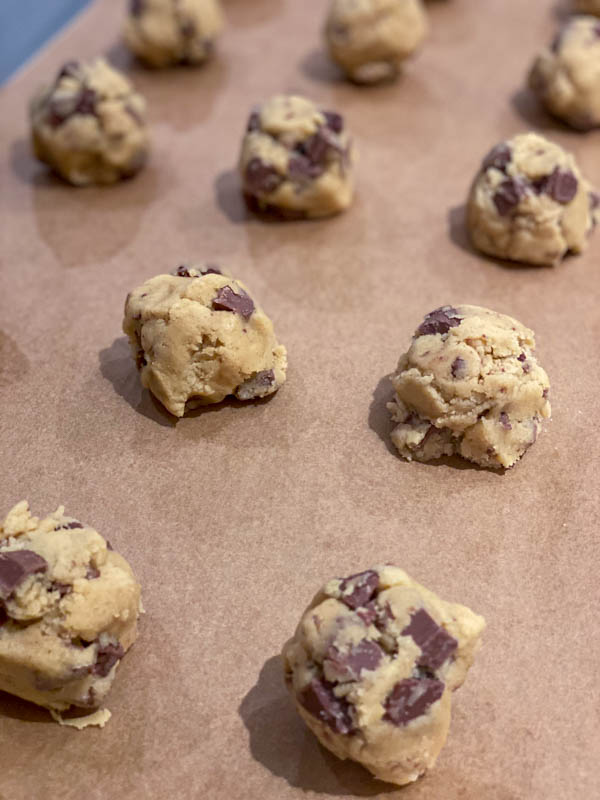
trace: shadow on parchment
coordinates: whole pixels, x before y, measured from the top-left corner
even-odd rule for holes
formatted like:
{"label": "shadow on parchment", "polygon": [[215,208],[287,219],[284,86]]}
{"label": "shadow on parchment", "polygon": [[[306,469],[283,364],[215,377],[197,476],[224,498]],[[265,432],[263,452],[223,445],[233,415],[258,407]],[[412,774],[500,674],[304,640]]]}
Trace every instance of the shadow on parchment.
{"label": "shadow on parchment", "polygon": [[[310,50],[310,52],[300,61],[300,68],[303,74],[312,81],[329,84],[342,84],[347,83],[346,77],[342,69],[330,59],[326,51],[321,48]],[[360,88],[360,83],[356,85]]]}
{"label": "shadow on parchment", "polygon": [[272,774],[285,780],[289,785],[308,791],[337,796],[351,794],[363,797],[381,796],[390,792],[397,792],[399,787],[378,781],[359,765],[350,761],[342,761],[320,746],[315,736],[308,730],[295,710],[293,702],[284,685],[281,657],[275,656],[266,661],[256,684],[243,699],[239,708],[239,713],[249,733],[250,750],[254,759],[265,766]]}
{"label": "shadow on parchment", "polygon": [[30,369],[30,364],[28,359],[20,349],[15,340],[0,330],[0,388],[13,384],[20,380]]}
{"label": "shadow on parchment", "polygon": [[565,132],[573,132],[573,129],[548,113],[532,91],[526,88],[521,88],[512,94],[510,102],[514,110],[519,117],[527,126],[536,130],[544,131]]}
{"label": "shadow on parchment", "polygon": [[[394,394],[390,379],[392,374],[388,374],[379,381],[373,393],[373,399],[369,408],[368,424],[370,429],[374,431],[384,443],[388,451],[403,463],[407,463],[399,454],[391,440],[390,435],[396,423],[392,419],[386,404],[392,399]],[[499,470],[487,469],[456,455],[446,456],[426,462],[417,462],[421,467],[437,467],[444,466],[459,470],[482,471],[501,476],[508,471],[504,469]]]}
{"label": "shadow on parchment", "polygon": [[4,692],[0,692],[0,718],[3,717],[20,720],[26,722],[51,723],[55,724],[49,712],[45,709],[41,707],[10,694]]}
{"label": "shadow on parchment", "polygon": [[283,5],[282,0],[223,0],[223,5],[228,23],[235,27],[248,27],[260,24],[268,19],[280,15],[283,9]]}

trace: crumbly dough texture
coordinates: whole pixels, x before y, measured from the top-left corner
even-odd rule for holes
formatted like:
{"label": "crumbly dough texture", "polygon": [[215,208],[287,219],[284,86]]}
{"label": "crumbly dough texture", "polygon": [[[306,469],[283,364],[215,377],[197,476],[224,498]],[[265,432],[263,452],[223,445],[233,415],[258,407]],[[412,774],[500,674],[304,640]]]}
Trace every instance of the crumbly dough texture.
{"label": "crumbly dough texture", "polygon": [[219,0],[130,0],[129,13],[125,20],[123,33],[125,41],[134,54],[151,67],[165,67],[178,64],[201,64],[213,55],[215,42],[224,25],[224,17]]}
{"label": "crumbly dough texture", "polygon": [[355,159],[355,149],[341,115],[333,111],[322,110],[309,100],[299,96],[278,95],[273,97],[251,113],[242,145],[239,166],[244,192],[261,210],[274,211],[284,216],[295,217],[320,217],[332,215],[345,209],[351,204],[353,193],[353,166]]}
{"label": "crumbly dough texture", "polygon": [[600,198],[581,174],[573,156],[554,143],[535,133],[525,133],[495,146],[484,159],[471,188],[467,209],[467,224],[474,245],[483,252],[499,258],[541,266],[557,265],[567,253],[581,253],[586,249],[589,236],[598,219]]}
{"label": "crumbly dough texture", "polygon": [[277,342],[271,320],[252,300],[245,285],[212,266],[182,266],[173,274],[159,275],[147,281],[129,294],[126,301],[123,329],[128,336],[142,382],[171,413],[178,417],[183,416],[187,408],[221,401],[230,394],[244,400],[266,397],[276,391],[285,382],[287,365],[286,348]]}
{"label": "crumbly dough texture", "polygon": [[381,566],[346,578],[330,580],[315,597],[304,613],[293,638],[283,648],[285,679],[300,715],[322,744],[342,759],[350,758],[362,764],[379,779],[402,785],[414,781],[433,765],[446,740],[450,721],[451,693],[463,683],[479,646],[485,620],[464,606],[444,601],[394,566]]}
{"label": "crumbly dough texture", "polygon": [[401,455],[409,460],[428,461],[446,455],[458,454],[480,466],[499,469],[511,467],[535,441],[540,430],[542,419],[550,417],[549,382],[547,375],[534,356],[535,342],[533,332],[511,317],[477,306],[461,305],[456,307],[445,306],[430,313],[416,331],[409,349],[401,358],[392,379],[395,395],[388,407],[397,425],[390,436]]}
{"label": "crumbly dough texture", "polygon": [[575,10],[585,14],[591,14],[595,15],[600,16],[600,0],[573,0],[574,4]]}
{"label": "crumbly dough texture", "polygon": [[331,56],[353,81],[360,83],[372,83],[396,76],[403,61],[415,51],[425,38],[428,28],[426,12],[421,0],[332,0],[325,27],[325,39]]}
{"label": "crumbly dough texture", "polygon": [[53,84],[39,91],[32,100],[30,110],[33,149],[37,158],[46,163],[65,179],[74,185],[111,184],[138,172],[146,162],[149,148],[149,140],[145,118],[146,108],[145,100],[133,87],[127,78],[100,58],[88,64],[71,61],[62,66]]}
{"label": "crumbly dough texture", "polygon": [[[90,710],[98,708],[111,688],[119,662],[137,638],[137,617],[140,612],[140,588],[127,561],[111,549],[105,539],[93,529],[65,515],[63,506],[42,520],[32,516],[25,500],[13,507],[0,527],[0,689],[57,712],[65,711],[72,706]],[[108,715],[104,712],[92,718],[92,724],[101,724]]]}
{"label": "crumbly dough texture", "polygon": [[535,60],[529,76],[529,85],[538,96],[549,112],[579,130],[589,130],[600,126],[600,21],[594,16],[579,16],[571,19],[558,34],[550,47],[545,49]]}

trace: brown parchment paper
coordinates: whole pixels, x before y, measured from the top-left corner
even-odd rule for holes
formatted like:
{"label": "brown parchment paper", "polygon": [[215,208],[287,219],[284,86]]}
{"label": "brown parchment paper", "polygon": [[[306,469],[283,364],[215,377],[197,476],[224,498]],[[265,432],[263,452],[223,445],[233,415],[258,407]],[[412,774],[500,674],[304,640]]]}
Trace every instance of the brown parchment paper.
{"label": "brown parchment paper", "polygon": [[[600,469],[598,346],[600,338],[600,234],[586,253],[554,269],[512,268],[480,257],[470,249],[463,227],[463,202],[473,174],[487,148],[502,138],[535,126],[576,153],[585,174],[600,185],[600,133],[575,134],[546,118],[521,88],[533,53],[553,36],[562,12],[551,0],[441,0],[429,4],[433,29],[426,45],[396,84],[363,90],[344,83],[322,53],[319,34],[326,3],[315,0],[223,0],[230,21],[216,61],[205,68],[149,72],[132,62],[118,41],[123,2],[97,1],[3,89],[1,103],[2,268],[0,298],[0,513],[25,496],[39,515],[65,502],[68,513],[92,524],[130,559],[143,585],[145,608],[139,641],[123,662],[108,704],[114,716],[104,730],[63,730],[42,710],[0,694],[0,799],[5,800],[140,798],[263,800],[327,797],[396,797],[408,800],[586,800],[600,796],[598,473]],[[484,648],[454,703],[450,739],[431,775],[403,791],[378,783],[360,768],[325,753],[297,717],[283,687],[277,655],[312,595],[325,579],[391,560],[446,598],[466,603],[488,619]],[[387,376],[425,312],[447,302],[481,304],[515,316],[536,331],[540,361],[550,374],[553,421],[521,463],[503,476],[455,462],[435,466],[401,462],[388,445]],[[222,404],[176,422],[142,390],[120,328],[126,291],[185,260],[218,261],[248,284],[289,350],[289,383],[267,403]],[[234,169],[246,116],[252,103],[280,91],[301,92],[344,112],[361,151],[356,202],[350,212],[329,221],[271,224],[253,218],[243,206]],[[103,53],[129,73],[148,99],[154,149],[149,167],[135,179],[112,188],[75,190],[53,178],[29,154],[25,105],[36,85],[53,77],[61,61]]]}

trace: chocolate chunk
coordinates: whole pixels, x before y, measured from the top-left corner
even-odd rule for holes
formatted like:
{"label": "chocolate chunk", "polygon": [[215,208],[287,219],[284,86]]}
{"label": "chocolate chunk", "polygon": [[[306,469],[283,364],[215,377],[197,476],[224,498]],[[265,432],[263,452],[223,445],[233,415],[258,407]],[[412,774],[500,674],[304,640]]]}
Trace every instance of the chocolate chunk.
{"label": "chocolate chunk", "polygon": [[523,352],[521,352],[517,359],[520,362],[525,362],[527,358],[526,354]]}
{"label": "chocolate chunk", "polygon": [[562,204],[567,204],[575,197],[578,187],[578,182],[573,173],[569,170],[561,170],[557,167],[551,174],[538,179],[532,183],[533,187],[537,194],[546,194],[556,201]]}
{"label": "chocolate chunk", "polygon": [[361,608],[357,609],[357,615],[367,627],[372,624],[378,619],[378,608],[375,601],[370,601]]}
{"label": "chocolate chunk", "polygon": [[0,627],[2,627],[8,620],[8,615],[4,606],[0,604]]}
{"label": "chocolate chunk", "polygon": [[451,328],[459,326],[462,319],[459,315],[457,310],[450,306],[443,306],[427,314],[423,321],[416,332],[416,336],[439,334],[446,334]]}
{"label": "chocolate chunk", "polygon": [[336,697],[333,691],[333,684],[315,678],[298,694],[298,702],[311,714],[336,732],[342,734],[349,734],[353,732],[354,728],[350,712],[350,705],[345,699]]}
{"label": "chocolate chunk", "polygon": [[253,157],[248,163],[245,170],[245,179],[246,187],[252,194],[268,194],[276,190],[284,179],[282,177],[273,166],[267,164],[257,157]]}
{"label": "chocolate chunk", "polygon": [[66,595],[72,593],[72,585],[64,583],[58,582],[52,582],[50,585],[50,590],[58,592],[61,599]]}
{"label": "chocolate chunk", "polygon": [[444,683],[438,680],[429,678],[420,679],[414,678],[407,678],[397,683],[383,704],[386,711],[383,718],[398,726],[403,726],[426,713],[433,703],[442,697],[444,690]]}
{"label": "chocolate chunk", "polygon": [[549,394],[549,389],[547,388],[545,388],[542,393],[542,397],[545,399],[547,399]]}
{"label": "chocolate chunk", "polygon": [[58,127],[75,114],[90,115],[96,115],[96,104],[97,94],[93,89],[83,88],[76,97],[56,98],[51,98],[48,109],[48,123],[53,127]]}
{"label": "chocolate chunk", "polygon": [[402,636],[411,636],[415,642],[421,649],[422,653],[417,663],[434,670],[442,666],[458,646],[458,642],[440,626],[433,619],[424,609],[420,609],[411,615],[411,620],[409,624],[402,632]]}
{"label": "chocolate chunk", "polygon": [[145,352],[142,350],[138,350],[136,357],[136,366],[138,370],[147,365],[147,361],[145,357]]}
{"label": "chocolate chunk", "polygon": [[262,394],[262,390],[273,385],[275,381],[274,371],[270,369],[258,372],[257,374],[243,382],[238,388],[235,393],[238,398],[244,400],[251,399]]}
{"label": "chocolate chunk", "polygon": [[130,0],[130,14],[133,16],[141,16],[145,8],[145,0]]}
{"label": "chocolate chunk", "polygon": [[530,372],[531,368],[529,362],[525,361],[522,365],[522,369],[525,374],[527,374]]}
{"label": "chocolate chunk", "polygon": [[198,275],[192,275],[189,271],[190,268],[181,264],[173,274],[177,276],[190,278],[201,277],[210,274],[222,274],[221,270],[216,265],[208,264],[204,267],[197,267],[191,268],[198,272]]}
{"label": "chocolate chunk", "polygon": [[451,366],[451,373],[454,378],[459,378],[463,377],[467,365],[465,360],[460,357],[456,357]]}
{"label": "chocolate chunk", "polygon": [[85,578],[89,580],[96,579],[100,577],[100,572],[97,568],[90,564],[87,568]]}
{"label": "chocolate chunk", "polygon": [[67,523],[63,523],[57,530],[66,529],[83,529],[84,525],[77,521],[72,521]]}
{"label": "chocolate chunk", "polygon": [[77,79],[80,68],[80,63],[75,60],[71,60],[66,62],[61,68],[58,74],[57,78],[57,82],[64,77],[73,77]]}
{"label": "chocolate chunk", "polygon": [[212,302],[212,308],[215,310],[220,310],[237,313],[245,319],[248,320],[254,312],[255,308],[252,298],[243,290],[239,288],[240,294],[236,294],[231,286],[227,286],[220,288]]}
{"label": "chocolate chunk", "polygon": [[328,663],[340,680],[354,681],[359,679],[363,670],[375,670],[384,656],[382,648],[375,642],[364,639],[350,648],[348,652],[342,652],[332,645],[328,650],[324,664]]}
{"label": "chocolate chunk", "polygon": [[76,113],[84,115],[94,115],[96,112],[96,104],[97,94],[93,89],[83,88],[79,96],[75,112]]}
{"label": "chocolate chunk", "polygon": [[508,215],[519,203],[521,199],[525,194],[524,189],[520,181],[512,178],[509,178],[500,184],[493,196],[493,201],[498,212],[502,216]]}
{"label": "chocolate chunk", "polygon": [[505,143],[500,143],[491,150],[484,159],[482,163],[482,169],[485,170],[493,167],[503,172],[505,171],[506,167],[512,160],[512,152],[509,146]]}
{"label": "chocolate chunk", "polygon": [[6,600],[21,583],[29,576],[38,573],[46,571],[48,567],[47,563],[43,558],[33,551],[29,550],[15,550],[0,552],[0,598]]}
{"label": "chocolate chunk", "polygon": [[297,156],[291,157],[288,163],[288,174],[293,179],[312,179],[316,178],[323,173],[324,169],[323,165],[312,163],[306,156],[301,155]]}
{"label": "chocolate chunk", "polygon": [[512,426],[510,422],[508,414],[505,412],[501,412],[499,416],[500,423],[504,429],[508,430],[512,430]]}
{"label": "chocolate chunk", "polygon": [[309,160],[314,167],[320,166],[322,172],[326,165],[329,152],[332,147],[336,147],[336,143],[332,142],[331,138],[324,129],[319,129],[317,132],[302,142],[298,144],[297,150]]}
{"label": "chocolate chunk", "polygon": [[326,120],[327,127],[336,133],[341,133],[343,129],[344,125],[344,121],[342,115],[336,112],[332,111],[322,111],[323,114]]}
{"label": "chocolate chunk", "polygon": [[102,677],[106,677],[117,662],[124,657],[125,652],[120,643],[114,644],[110,642],[104,645],[99,645],[96,658],[96,661],[91,670],[93,674]]}
{"label": "chocolate chunk", "polygon": [[351,609],[356,609],[366,605],[373,597],[377,591],[379,584],[379,577],[376,571],[370,570],[350,576],[342,580],[339,587],[341,595],[339,599]]}
{"label": "chocolate chunk", "polygon": [[260,129],[261,125],[260,118],[260,113],[257,111],[253,111],[250,115],[247,124],[247,132],[252,132]]}

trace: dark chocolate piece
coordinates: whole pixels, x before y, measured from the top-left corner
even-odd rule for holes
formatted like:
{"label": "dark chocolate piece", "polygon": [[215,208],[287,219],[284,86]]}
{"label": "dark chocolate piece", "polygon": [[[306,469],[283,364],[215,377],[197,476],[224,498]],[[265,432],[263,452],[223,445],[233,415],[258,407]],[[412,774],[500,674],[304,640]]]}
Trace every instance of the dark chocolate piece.
{"label": "dark chocolate piece", "polygon": [[55,581],[51,583],[49,587],[51,591],[58,591],[61,600],[65,595],[72,593],[72,585]]}
{"label": "dark chocolate piece", "polygon": [[78,73],[80,69],[80,63],[75,60],[71,60],[64,63],[59,72],[57,76],[57,82],[64,77],[78,77]]}
{"label": "dark chocolate piece", "polygon": [[67,523],[63,523],[57,530],[70,529],[83,529],[85,526],[81,523],[77,521],[72,521]]}
{"label": "dark chocolate piece", "polygon": [[251,317],[255,309],[252,298],[240,288],[238,294],[233,290],[231,286],[227,285],[219,289],[215,297],[212,302],[213,309],[237,313],[247,320]]}
{"label": "dark chocolate piece", "polygon": [[333,684],[315,678],[298,694],[298,702],[312,715],[327,725],[334,731],[341,734],[349,734],[353,732],[354,728],[350,712],[350,705],[345,699],[336,697],[333,691]]}
{"label": "dark chocolate piece", "polygon": [[263,393],[261,390],[274,384],[275,380],[275,375],[273,369],[261,371],[244,381],[238,388],[235,393],[239,398],[244,400],[253,398]]}
{"label": "dark chocolate piece", "polygon": [[416,336],[439,334],[446,334],[451,328],[459,326],[462,320],[457,310],[450,306],[443,306],[427,314],[423,321],[416,332]]}
{"label": "dark chocolate piece", "polygon": [[342,580],[339,587],[341,595],[339,599],[352,610],[365,606],[373,597],[376,593],[379,585],[379,578],[378,573],[372,570],[369,570],[350,576]]}
{"label": "dark chocolate piece", "polygon": [[508,415],[506,412],[501,412],[499,416],[500,423],[504,429],[508,430],[512,430],[512,426]]}
{"label": "dark chocolate piece", "polygon": [[145,4],[144,0],[130,0],[130,14],[133,16],[141,16],[144,10]]}
{"label": "dark chocolate piece", "polygon": [[245,182],[247,190],[254,194],[268,194],[276,190],[283,181],[282,177],[273,166],[267,164],[257,157],[253,157],[248,163],[245,170]]}
{"label": "dark chocolate piece", "polygon": [[288,163],[288,173],[291,178],[296,179],[312,179],[316,178],[323,173],[324,169],[322,165],[312,163],[306,156],[298,155],[297,156],[291,157]]}
{"label": "dark chocolate piece", "polygon": [[326,120],[327,127],[333,131],[338,134],[342,132],[344,125],[344,121],[342,115],[337,112],[333,111],[327,111],[322,111],[322,112]]}
{"label": "dark chocolate piece", "polygon": [[364,639],[346,652],[340,651],[333,645],[329,647],[324,664],[329,662],[333,668],[336,674],[340,676],[337,680],[346,680],[353,681],[359,679],[363,670],[375,670],[385,654],[382,649],[376,642]]}
{"label": "dark chocolate piece", "polygon": [[85,578],[89,580],[96,579],[100,577],[100,572],[97,568],[90,564],[87,568]]}
{"label": "dark chocolate piece", "polygon": [[384,702],[385,713],[382,718],[397,726],[403,726],[426,713],[431,706],[442,697],[444,690],[444,683],[438,680],[429,678],[407,678],[397,683]]}
{"label": "dark chocolate piece", "polygon": [[505,143],[501,143],[497,145],[487,154],[482,163],[482,169],[485,170],[493,167],[503,172],[505,171],[506,167],[512,160],[512,152],[509,146]]}
{"label": "dark chocolate piece", "polygon": [[46,571],[48,567],[47,561],[32,550],[17,550],[5,551],[0,553],[0,598],[6,600],[21,583],[29,576],[38,573]]}
{"label": "dark chocolate piece", "polygon": [[451,373],[454,378],[459,378],[463,377],[465,370],[467,365],[465,360],[460,357],[456,357],[451,366]]}
{"label": "dark chocolate piece", "polygon": [[502,216],[508,215],[519,203],[521,199],[525,194],[523,186],[519,180],[512,178],[508,178],[499,185],[493,197],[493,201],[498,212]]}
{"label": "dark chocolate piece", "polygon": [[106,677],[117,662],[124,657],[125,652],[120,643],[114,644],[110,642],[105,645],[99,645],[95,663],[91,669],[92,673],[100,677]]}
{"label": "dark chocolate piece", "polygon": [[253,111],[250,115],[247,124],[247,132],[252,132],[260,129],[260,115],[258,111]]}
{"label": "dark chocolate piece", "polygon": [[222,274],[221,270],[216,265],[208,264],[206,266],[200,268],[196,267],[192,268],[199,272],[199,276],[191,275],[188,267],[184,265],[180,265],[173,274],[180,277],[185,277],[189,278],[202,277],[208,274]]}
{"label": "dark chocolate piece", "polygon": [[526,354],[523,352],[521,352],[517,359],[520,362],[525,362],[527,358]]}
{"label": "dark chocolate piece", "polygon": [[402,632],[402,636],[411,636],[422,652],[417,664],[435,670],[442,666],[457,648],[458,642],[445,629],[438,625],[432,617],[423,609],[419,609],[411,615],[411,620],[409,624]]}

